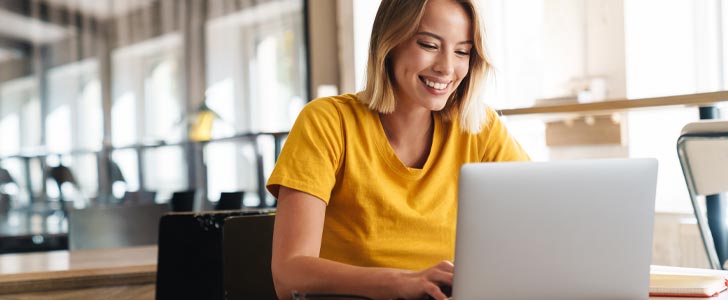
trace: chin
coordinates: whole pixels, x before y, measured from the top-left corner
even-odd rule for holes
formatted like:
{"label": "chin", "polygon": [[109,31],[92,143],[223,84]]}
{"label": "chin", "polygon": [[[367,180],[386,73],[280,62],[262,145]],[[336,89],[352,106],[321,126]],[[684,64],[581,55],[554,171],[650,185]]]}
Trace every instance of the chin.
{"label": "chin", "polygon": [[446,106],[444,102],[442,105],[437,105],[437,106],[430,109],[432,111],[437,112],[442,111],[445,107]]}
{"label": "chin", "polygon": [[430,103],[429,108],[432,111],[439,111],[443,110],[446,106],[448,102],[447,99],[450,97],[448,96],[449,97],[443,100],[437,100]]}

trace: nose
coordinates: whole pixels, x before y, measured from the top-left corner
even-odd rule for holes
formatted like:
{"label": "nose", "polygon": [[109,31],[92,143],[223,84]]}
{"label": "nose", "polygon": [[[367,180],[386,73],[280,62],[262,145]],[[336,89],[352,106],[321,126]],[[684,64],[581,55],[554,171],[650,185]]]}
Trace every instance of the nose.
{"label": "nose", "polygon": [[454,60],[453,55],[447,52],[443,51],[437,57],[435,62],[433,66],[433,70],[438,73],[444,75],[451,75],[454,71]]}

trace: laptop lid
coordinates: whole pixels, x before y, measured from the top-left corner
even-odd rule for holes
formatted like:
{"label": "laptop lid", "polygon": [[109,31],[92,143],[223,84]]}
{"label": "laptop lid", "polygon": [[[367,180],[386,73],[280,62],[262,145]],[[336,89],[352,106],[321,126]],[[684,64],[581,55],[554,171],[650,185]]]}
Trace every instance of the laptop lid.
{"label": "laptop lid", "polygon": [[273,282],[271,268],[272,243],[275,214],[255,216],[240,216],[226,218],[223,230],[223,274],[226,300],[243,300],[247,299],[266,300],[275,300],[277,297]]}
{"label": "laptop lid", "polygon": [[618,299],[648,299],[648,294],[657,170],[657,161],[653,159],[622,159],[516,163],[495,163],[467,164],[461,170],[460,177],[453,299],[557,299],[561,300]]}

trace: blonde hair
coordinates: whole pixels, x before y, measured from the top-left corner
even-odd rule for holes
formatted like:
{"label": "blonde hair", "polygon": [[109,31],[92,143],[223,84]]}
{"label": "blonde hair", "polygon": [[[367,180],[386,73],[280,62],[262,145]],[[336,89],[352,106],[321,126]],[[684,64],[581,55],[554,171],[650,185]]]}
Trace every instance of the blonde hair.
{"label": "blonde hair", "polygon": [[[393,49],[410,38],[415,34],[424,13],[428,0],[382,0],[374,21],[370,43],[368,58],[365,89],[359,93],[358,98],[371,109],[380,113],[392,113],[395,108],[394,81],[390,55]],[[459,118],[461,130],[472,133],[479,133],[487,118],[484,106],[478,100],[479,92],[479,86],[484,83],[491,71],[491,64],[485,46],[485,31],[477,7],[473,0],[454,0],[460,4],[471,17],[473,46],[471,51],[468,73],[448,100],[444,108],[438,112],[443,120],[450,121]]]}

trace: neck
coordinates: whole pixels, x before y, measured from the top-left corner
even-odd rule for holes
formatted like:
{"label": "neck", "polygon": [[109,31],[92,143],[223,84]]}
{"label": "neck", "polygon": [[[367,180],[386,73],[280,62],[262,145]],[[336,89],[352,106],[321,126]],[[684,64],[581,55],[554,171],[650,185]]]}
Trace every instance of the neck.
{"label": "neck", "polygon": [[388,114],[380,114],[381,123],[389,141],[393,145],[397,145],[418,144],[423,142],[424,140],[429,141],[434,127],[433,122],[432,112],[428,110],[395,110],[395,112]]}

